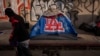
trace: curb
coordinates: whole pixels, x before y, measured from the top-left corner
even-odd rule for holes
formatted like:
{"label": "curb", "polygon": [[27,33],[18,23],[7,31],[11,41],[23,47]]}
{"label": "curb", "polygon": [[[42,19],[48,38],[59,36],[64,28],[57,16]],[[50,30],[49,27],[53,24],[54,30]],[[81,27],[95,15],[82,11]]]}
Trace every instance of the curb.
{"label": "curb", "polygon": [[[52,44],[54,45],[51,45],[47,44],[49,45],[43,44],[45,45],[40,44],[36,44],[32,43],[34,44],[31,43],[29,46],[29,49],[34,50],[35,49],[44,50],[45,48],[49,49],[53,49],[56,50],[54,49],[61,50],[100,50],[100,44],[72,44],[60,45],[56,45]],[[11,46],[7,44],[3,45],[0,45],[0,50],[14,50],[14,47]]]}

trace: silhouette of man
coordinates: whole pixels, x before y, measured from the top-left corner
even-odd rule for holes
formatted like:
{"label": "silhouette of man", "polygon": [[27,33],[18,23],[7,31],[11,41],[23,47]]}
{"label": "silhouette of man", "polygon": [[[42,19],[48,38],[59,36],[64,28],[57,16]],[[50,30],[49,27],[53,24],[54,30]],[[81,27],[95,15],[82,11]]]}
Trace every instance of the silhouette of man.
{"label": "silhouette of man", "polygon": [[13,25],[12,26],[13,29],[10,37],[9,40],[11,46],[16,47],[16,50],[17,56],[24,56],[22,55],[28,56],[32,56],[30,52],[29,51],[28,47],[29,41],[29,34],[26,28],[25,29],[25,24],[24,20],[21,16],[16,14],[11,8],[6,8],[5,11],[5,16],[6,14],[9,18],[9,22]]}

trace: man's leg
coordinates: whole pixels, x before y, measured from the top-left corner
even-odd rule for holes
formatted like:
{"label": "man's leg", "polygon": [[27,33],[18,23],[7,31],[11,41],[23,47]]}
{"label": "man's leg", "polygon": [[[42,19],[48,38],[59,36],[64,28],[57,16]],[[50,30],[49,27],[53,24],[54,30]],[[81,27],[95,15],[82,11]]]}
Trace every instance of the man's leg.
{"label": "man's leg", "polygon": [[24,40],[26,41],[21,42],[22,50],[24,55],[27,56],[32,56],[32,55],[29,49],[29,40]]}
{"label": "man's leg", "polygon": [[16,56],[23,56],[23,48],[21,44],[19,43],[16,49]]}

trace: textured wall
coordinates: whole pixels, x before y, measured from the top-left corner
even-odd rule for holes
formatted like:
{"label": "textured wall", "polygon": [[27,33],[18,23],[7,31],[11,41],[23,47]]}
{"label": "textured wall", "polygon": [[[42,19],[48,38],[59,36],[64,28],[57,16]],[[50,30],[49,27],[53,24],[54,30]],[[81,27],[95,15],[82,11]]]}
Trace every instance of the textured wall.
{"label": "textured wall", "polygon": [[[48,7],[52,5],[53,4],[55,4],[59,10],[60,9],[64,14],[65,12],[65,15],[69,16],[69,13],[68,12],[72,10],[77,10],[79,12],[77,16],[78,16],[78,19],[75,19],[73,15],[75,14],[72,12],[71,13],[72,17],[71,15],[71,19],[72,23],[77,25],[78,27],[81,23],[86,22],[90,22],[95,20],[95,15],[97,15],[99,10],[100,10],[100,5],[99,7],[100,3],[100,0],[93,0],[95,1],[91,0],[0,0],[0,21],[2,20],[6,21],[8,20],[6,16],[4,14],[4,10],[6,7],[10,7],[13,8],[14,11],[18,14],[22,16],[23,16],[24,19],[30,23],[30,25],[34,25],[34,22],[35,24],[37,20],[38,22],[38,18],[42,15],[44,11],[48,9]],[[94,4],[94,8],[93,10],[93,6]]]}

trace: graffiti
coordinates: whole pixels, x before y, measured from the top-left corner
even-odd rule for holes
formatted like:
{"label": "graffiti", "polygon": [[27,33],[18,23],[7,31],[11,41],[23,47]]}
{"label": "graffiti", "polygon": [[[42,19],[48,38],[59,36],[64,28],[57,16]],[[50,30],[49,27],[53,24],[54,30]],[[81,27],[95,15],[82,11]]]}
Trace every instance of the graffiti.
{"label": "graffiti", "polygon": [[[81,12],[82,12],[84,11],[80,8],[83,8],[89,12],[92,13],[93,9],[92,6],[93,8],[93,4],[95,6],[94,9],[95,12],[99,7],[100,3],[99,5],[100,1],[100,0],[61,0],[60,3],[61,1],[63,5],[64,3],[64,8],[63,9],[67,8],[65,9],[70,10],[71,8],[76,9],[77,9]],[[57,0],[56,2],[58,2]]]}
{"label": "graffiti", "polygon": [[[74,8],[85,8],[88,12],[92,13],[92,11],[96,11],[99,7],[100,3],[99,5],[100,1],[100,0],[76,0],[73,2]],[[94,8],[92,7],[95,6]]]}
{"label": "graffiti", "polygon": [[18,14],[25,18],[25,22],[26,21],[26,17],[29,13],[28,14],[28,10],[30,10],[30,0],[17,0],[18,12]]}
{"label": "graffiti", "polygon": [[[0,19],[8,18],[4,15],[4,9],[8,7],[10,7],[18,14],[24,17],[25,19],[26,17],[29,13],[28,11],[30,10],[30,0],[6,0],[8,1],[4,0],[0,0]],[[16,2],[17,2],[17,3],[16,4]]]}
{"label": "graffiti", "polygon": [[12,7],[16,13],[17,13],[25,18],[28,18],[26,17],[30,18],[31,21],[37,21],[39,18],[43,13],[45,11],[53,4],[57,6],[57,9],[61,10],[63,13],[66,13],[64,14],[70,17],[71,15],[73,15],[68,12],[74,9],[78,11],[80,13],[84,13],[85,10],[88,14],[89,13],[93,14],[93,13],[98,11],[99,9],[100,11],[100,5],[99,7],[100,3],[99,5],[100,1],[100,0],[6,0],[8,1],[4,0],[0,0],[0,18],[5,18],[4,12],[3,12],[6,7]]}
{"label": "graffiti", "polygon": [[37,21],[41,15],[42,15],[44,11],[46,11],[51,4],[54,4],[54,1],[52,0],[32,0],[31,3],[30,16],[31,20],[33,21]]}
{"label": "graffiti", "polygon": [[31,21],[37,21],[41,15],[42,15],[44,11],[48,9],[50,5],[51,6],[53,4],[55,4],[57,7],[57,9],[61,10],[63,13],[69,17],[70,17],[71,20],[74,25],[75,25],[75,23],[78,19],[78,14],[81,13],[85,14],[85,12],[91,14],[92,18],[90,19],[93,19],[94,12],[95,13],[99,12],[97,11],[100,10],[100,5],[99,7],[100,3],[99,5],[100,1],[100,0],[36,0],[38,1],[34,0],[31,0],[31,6],[30,13],[30,17]]}
{"label": "graffiti", "polygon": [[[73,4],[72,3],[71,4],[72,0],[31,0],[31,6],[30,13],[30,17],[32,21],[37,21],[39,18],[43,13],[45,11],[53,4],[57,6],[57,10],[58,9],[65,13],[66,15],[67,13],[67,12],[73,8]],[[38,9],[37,10],[37,8],[38,8]]]}
{"label": "graffiti", "polygon": [[10,5],[9,1],[4,0],[0,0],[0,19],[7,19],[7,17],[5,15],[4,10],[5,8],[10,6]]}
{"label": "graffiti", "polygon": [[[99,2],[100,4],[100,0],[75,0],[73,3],[74,7],[73,5],[74,10],[75,8],[79,9],[77,10],[83,13],[86,12],[86,13],[90,13],[91,14],[91,18],[90,22],[93,21],[91,22],[95,21],[94,16],[94,15],[98,14],[98,12],[100,9],[99,4],[100,6]],[[72,22],[75,22],[75,18],[74,16],[74,21]]]}

